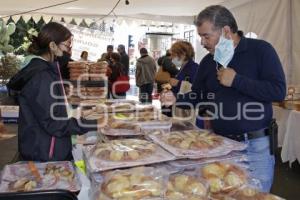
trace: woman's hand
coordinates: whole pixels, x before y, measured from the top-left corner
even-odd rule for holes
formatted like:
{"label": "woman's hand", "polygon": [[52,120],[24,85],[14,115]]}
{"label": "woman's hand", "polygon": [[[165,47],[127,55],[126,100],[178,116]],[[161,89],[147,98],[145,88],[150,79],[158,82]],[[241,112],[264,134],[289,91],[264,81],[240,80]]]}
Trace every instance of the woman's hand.
{"label": "woman's hand", "polygon": [[176,87],[178,84],[179,80],[175,79],[176,78],[171,78],[169,82],[171,85],[171,86]]}
{"label": "woman's hand", "polygon": [[108,120],[108,115],[104,115],[103,117],[99,117],[97,120],[97,128],[98,132],[101,132],[101,128],[102,129],[107,126]]}
{"label": "woman's hand", "polygon": [[161,105],[166,106],[170,106],[176,103],[176,98],[171,90],[167,90],[165,89],[161,92],[160,97],[160,99]]}

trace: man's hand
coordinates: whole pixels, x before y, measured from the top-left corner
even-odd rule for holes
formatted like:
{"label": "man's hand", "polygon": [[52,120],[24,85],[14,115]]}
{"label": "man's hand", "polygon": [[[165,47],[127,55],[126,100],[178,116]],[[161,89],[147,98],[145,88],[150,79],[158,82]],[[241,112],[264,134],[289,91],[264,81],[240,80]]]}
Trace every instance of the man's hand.
{"label": "man's hand", "polygon": [[220,69],[217,73],[217,78],[223,86],[230,87],[231,87],[236,74],[236,72],[231,68],[224,68]]}

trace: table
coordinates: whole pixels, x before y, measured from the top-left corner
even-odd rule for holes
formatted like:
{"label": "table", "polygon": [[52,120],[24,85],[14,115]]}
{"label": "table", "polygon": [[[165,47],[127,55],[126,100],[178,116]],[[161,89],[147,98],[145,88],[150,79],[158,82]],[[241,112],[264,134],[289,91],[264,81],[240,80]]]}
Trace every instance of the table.
{"label": "table", "polygon": [[278,123],[279,128],[278,131],[278,142],[279,146],[282,146],[281,157],[283,162],[289,162],[290,166],[294,161],[298,160],[300,163],[300,112],[295,110],[288,110],[277,106],[273,106],[274,117],[275,117]]}
{"label": "table", "polygon": [[288,110],[278,106],[273,106],[273,116],[276,120],[278,125],[278,146],[281,147],[283,146],[284,139],[287,127],[287,120],[291,112],[291,110]]}

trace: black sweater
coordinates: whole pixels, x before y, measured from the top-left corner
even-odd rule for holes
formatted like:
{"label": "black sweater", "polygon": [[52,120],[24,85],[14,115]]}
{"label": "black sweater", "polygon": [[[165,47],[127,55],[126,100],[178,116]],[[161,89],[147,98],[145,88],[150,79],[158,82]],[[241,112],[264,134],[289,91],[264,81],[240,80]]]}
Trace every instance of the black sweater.
{"label": "black sweater", "polygon": [[[74,118],[67,118],[67,112],[64,102],[62,85],[60,83],[59,75],[55,64],[50,63],[38,58],[33,58],[30,63],[12,78],[8,84],[8,88],[19,91],[19,96],[18,98],[20,106],[19,116],[18,139],[18,146],[21,156],[24,160],[43,161],[50,161],[69,160],[72,158],[71,153],[72,148],[71,139],[71,135],[76,134],[82,134],[92,130],[96,130],[96,120],[78,120]],[[50,146],[52,138],[55,137],[54,152],[52,159],[49,156]],[[81,124],[89,125],[93,125],[93,127],[85,127]],[[52,85],[56,80],[56,84]]]}

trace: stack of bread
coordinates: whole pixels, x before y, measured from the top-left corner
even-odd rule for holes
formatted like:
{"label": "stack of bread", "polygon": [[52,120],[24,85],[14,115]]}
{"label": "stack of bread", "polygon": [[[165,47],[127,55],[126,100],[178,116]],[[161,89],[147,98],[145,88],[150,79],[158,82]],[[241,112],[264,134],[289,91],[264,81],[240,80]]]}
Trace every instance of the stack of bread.
{"label": "stack of bread", "polygon": [[80,80],[85,81],[89,79],[89,67],[87,63],[85,62],[69,62],[68,67],[69,67],[70,75],[70,80],[75,80],[73,81]]}
{"label": "stack of bread", "polygon": [[101,62],[93,63],[89,63],[89,74],[90,80],[94,81],[98,81],[103,80],[103,77],[106,76],[107,66],[108,66],[107,62],[103,61]]}
{"label": "stack of bread", "polygon": [[96,63],[92,62],[69,62],[68,66],[70,69],[70,80],[76,81],[77,80],[85,81],[89,80],[94,81],[99,81],[103,80],[106,75],[107,67],[107,62],[98,62]]}

